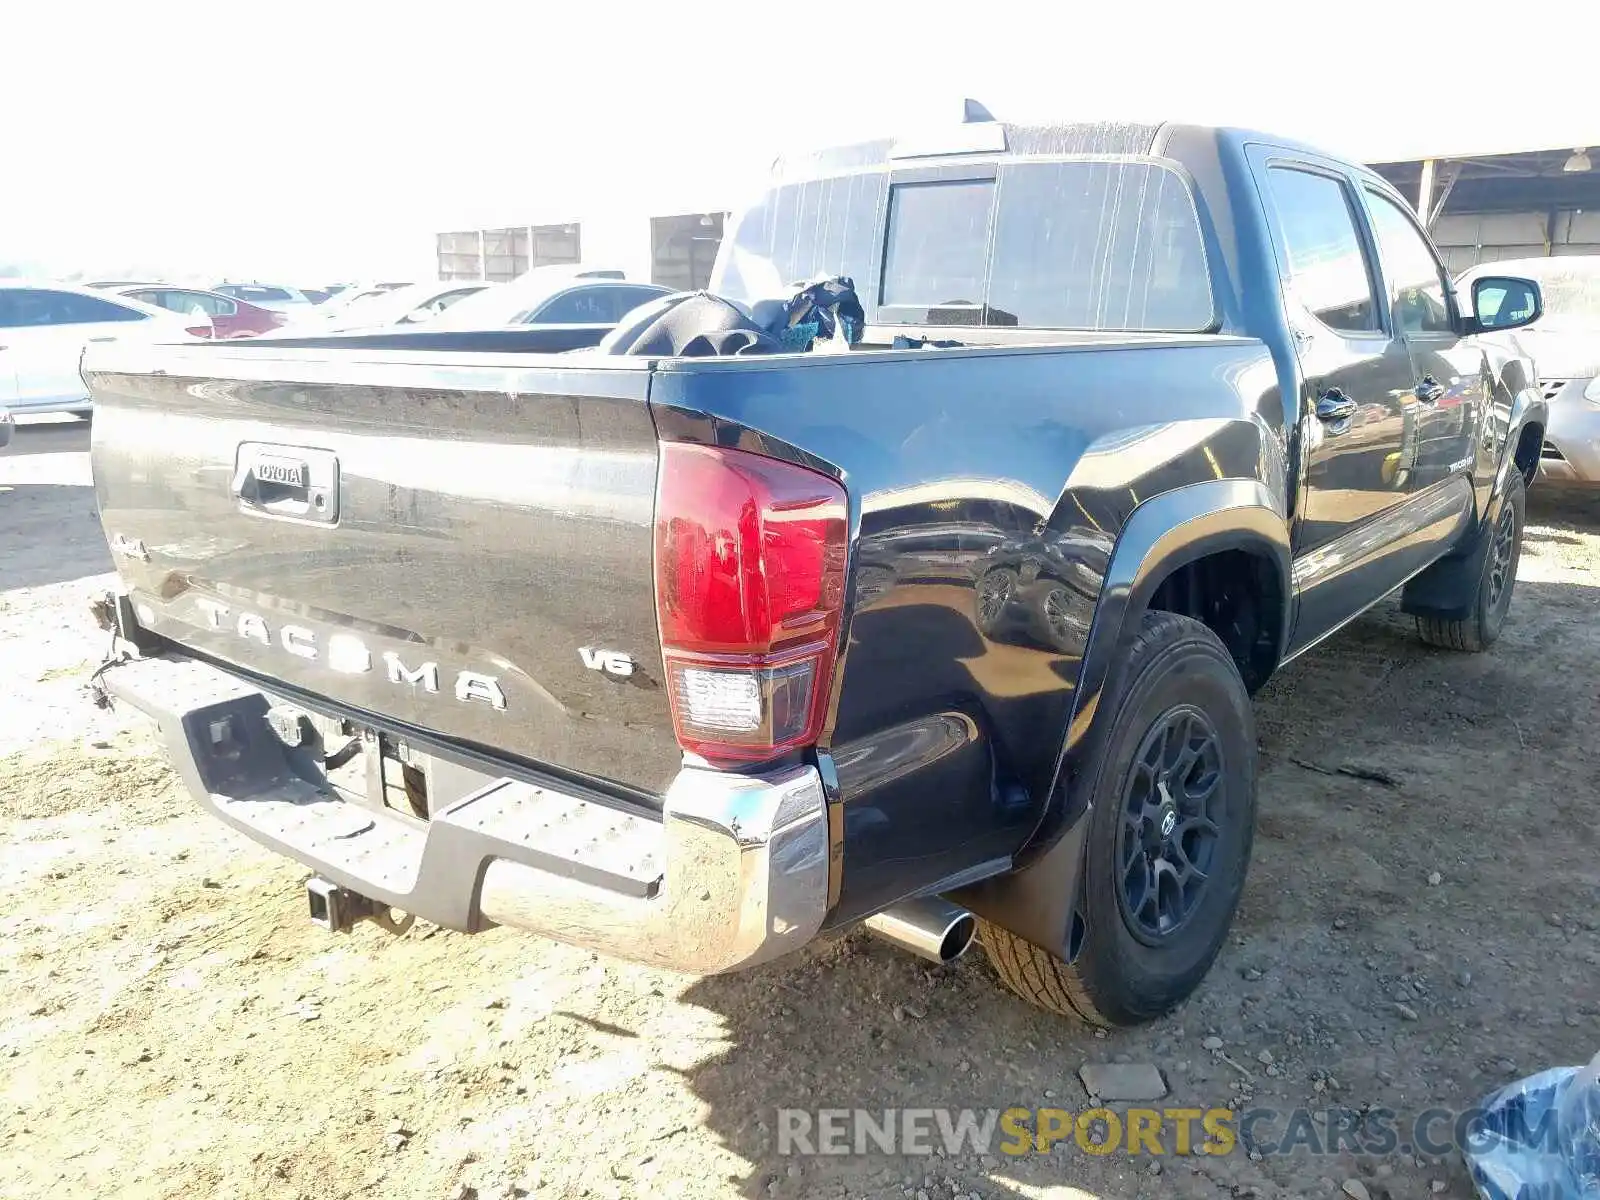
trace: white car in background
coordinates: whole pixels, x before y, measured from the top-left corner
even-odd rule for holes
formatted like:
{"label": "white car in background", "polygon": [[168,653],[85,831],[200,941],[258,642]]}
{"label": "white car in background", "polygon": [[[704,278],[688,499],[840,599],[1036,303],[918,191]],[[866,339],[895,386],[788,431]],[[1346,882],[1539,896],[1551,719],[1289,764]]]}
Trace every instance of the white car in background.
{"label": "white car in background", "polygon": [[79,373],[83,349],[90,343],[122,340],[187,341],[211,335],[210,317],[179,314],[132,299],[70,284],[0,279],[0,407],[18,413],[70,412],[85,415],[92,409],[89,394]]}
{"label": "white car in background", "polygon": [[430,322],[429,329],[484,330],[529,324],[549,324],[613,326],[631,309],[672,293],[673,289],[653,284],[628,282],[620,270],[584,267],[575,264],[536,268],[510,282],[462,300]]}
{"label": "white car in background", "polygon": [[1543,315],[1532,325],[1501,335],[1533,359],[1541,393],[1550,408],[1541,455],[1540,472],[1546,479],[1600,484],[1600,255],[1573,255],[1484,263],[1465,272],[1456,283],[1464,304],[1471,304],[1473,282],[1479,275],[1512,275],[1538,281],[1543,298]]}
{"label": "white car in background", "polygon": [[291,316],[313,308],[313,301],[298,289],[281,285],[257,283],[220,283],[208,290]]}
{"label": "white car in background", "polygon": [[316,316],[308,317],[306,323],[332,332],[415,324],[430,320],[461,300],[498,286],[487,282],[454,281],[414,284],[362,296],[330,312],[320,325]]}
{"label": "white car in background", "polygon": [[286,311],[288,322],[301,334],[334,330],[342,327],[335,322],[342,322],[349,309],[358,304],[385,296],[391,292],[411,285],[405,284],[359,283],[350,285],[320,303]]}

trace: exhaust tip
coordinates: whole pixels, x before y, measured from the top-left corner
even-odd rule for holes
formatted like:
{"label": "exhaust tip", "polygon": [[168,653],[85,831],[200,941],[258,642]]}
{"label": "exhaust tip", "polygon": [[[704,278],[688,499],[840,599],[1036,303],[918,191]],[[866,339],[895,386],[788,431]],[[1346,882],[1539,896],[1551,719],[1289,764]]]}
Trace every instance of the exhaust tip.
{"label": "exhaust tip", "polygon": [[971,912],[935,896],[918,898],[895,905],[867,919],[864,924],[874,934],[929,961],[947,965],[957,960],[971,947],[976,935],[976,921]]}
{"label": "exhaust tip", "polygon": [[939,947],[940,961],[946,964],[956,961],[968,951],[975,940],[977,928],[975,919],[970,912],[962,910],[957,918],[949,923]]}

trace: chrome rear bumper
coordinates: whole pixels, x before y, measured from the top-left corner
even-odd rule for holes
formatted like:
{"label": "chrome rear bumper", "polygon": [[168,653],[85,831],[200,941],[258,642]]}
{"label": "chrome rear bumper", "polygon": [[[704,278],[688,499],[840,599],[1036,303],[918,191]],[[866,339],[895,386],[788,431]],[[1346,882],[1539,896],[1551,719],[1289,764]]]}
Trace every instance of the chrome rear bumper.
{"label": "chrome rear bumper", "polygon": [[101,677],[107,692],[157,720],[182,779],[200,803],[251,838],[295,859],[351,891],[448,927],[473,931],[494,923],[513,926],[636,961],[702,974],[746,967],[801,947],[818,932],[828,904],[828,844],[823,787],[816,769],[802,766],[756,777],[685,766],[668,789],[660,819],[599,798],[510,778],[495,778],[421,822],[339,797],[283,742],[266,718],[274,701],[249,682],[193,658],[159,655],[113,666]]}

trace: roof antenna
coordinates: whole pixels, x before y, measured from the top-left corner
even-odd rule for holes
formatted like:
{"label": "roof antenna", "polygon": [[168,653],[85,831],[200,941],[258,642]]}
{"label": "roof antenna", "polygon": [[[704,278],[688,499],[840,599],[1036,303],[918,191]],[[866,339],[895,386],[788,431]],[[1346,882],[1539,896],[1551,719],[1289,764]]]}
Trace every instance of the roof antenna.
{"label": "roof antenna", "polygon": [[964,98],[963,103],[963,123],[995,122],[995,119],[985,105],[972,98]]}

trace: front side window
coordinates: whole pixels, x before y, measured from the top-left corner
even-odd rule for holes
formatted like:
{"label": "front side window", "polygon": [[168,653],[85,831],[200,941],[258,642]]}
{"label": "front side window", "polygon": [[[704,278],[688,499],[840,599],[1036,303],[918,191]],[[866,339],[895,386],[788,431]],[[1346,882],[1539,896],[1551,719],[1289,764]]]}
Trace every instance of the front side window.
{"label": "front side window", "polygon": [[1372,281],[1347,188],[1335,177],[1292,168],[1272,167],[1267,172],[1268,186],[1287,257],[1288,283],[1307,308],[1325,325],[1337,331],[1359,333],[1379,331],[1380,327]]}
{"label": "front side window", "polygon": [[1398,330],[1409,333],[1448,332],[1453,329],[1445,276],[1427,242],[1407,215],[1390,198],[1369,189],[1367,193],[1376,240],[1388,285],[1390,303]]}

